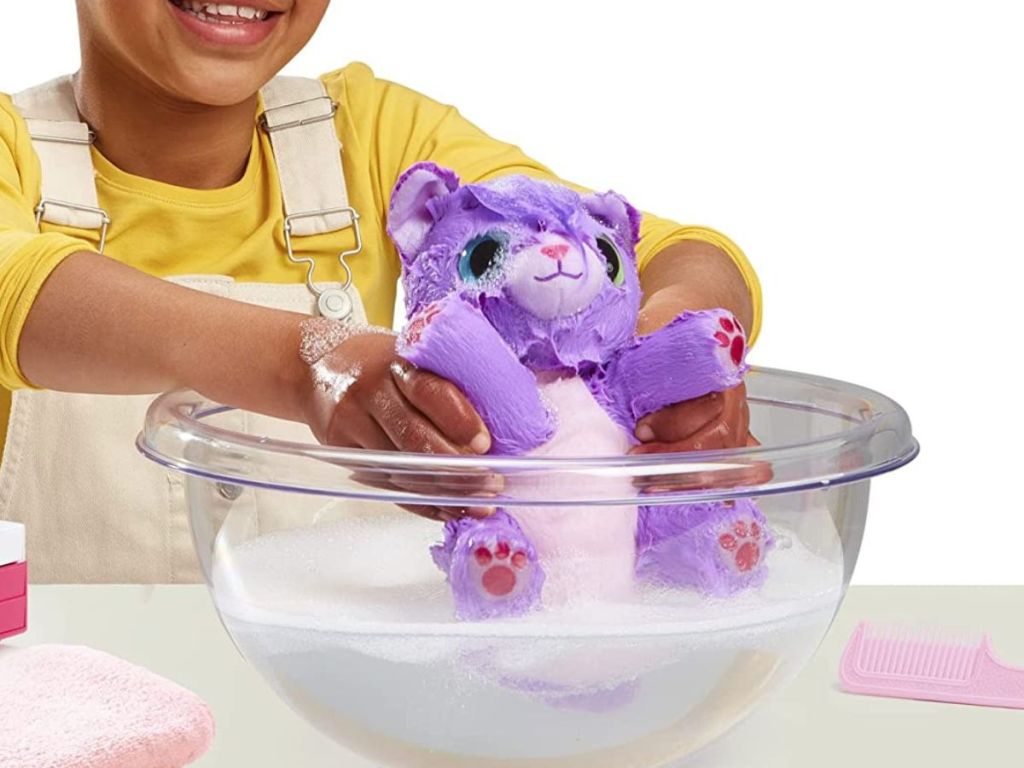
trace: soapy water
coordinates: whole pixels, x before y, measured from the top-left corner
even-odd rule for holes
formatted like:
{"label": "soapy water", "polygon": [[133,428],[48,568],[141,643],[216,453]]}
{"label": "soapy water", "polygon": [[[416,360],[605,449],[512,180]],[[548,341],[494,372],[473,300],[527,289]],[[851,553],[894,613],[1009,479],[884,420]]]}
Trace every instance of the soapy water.
{"label": "soapy water", "polygon": [[[334,504],[322,509],[313,526],[264,532],[235,536],[240,527],[225,523],[216,545],[212,579],[216,605],[239,648],[293,707],[342,744],[390,765],[537,765],[662,766],[691,753],[739,720],[765,692],[798,671],[819,643],[842,597],[843,571],[841,548],[833,531],[831,546],[810,551],[796,534],[775,527],[775,536],[789,544],[771,552],[769,577],[761,588],[723,599],[707,599],[691,591],[640,586],[628,600],[572,602],[513,619],[466,622],[455,620],[451,592],[427,553],[440,534],[437,525],[384,505]],[[820,519],[819,528],[831,527],[829,515],[804,515],[802,520]]]}

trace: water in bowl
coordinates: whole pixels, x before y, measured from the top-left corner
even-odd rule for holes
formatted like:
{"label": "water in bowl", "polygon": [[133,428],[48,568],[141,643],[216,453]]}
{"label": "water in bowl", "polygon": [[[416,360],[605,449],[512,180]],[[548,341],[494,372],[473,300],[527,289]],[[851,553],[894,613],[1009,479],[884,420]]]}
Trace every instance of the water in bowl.
{"label": "water in bowl", "polygon": [[388,766],[667,766],[687,756],[731,727],[763,694],[800,669],[820,641],[843,595],[843,554],[830,515],[802,512],[799,535],[769,516],[779,546],[770,553],[768,579],[761,588],[728,598],[708,599],[690,591],[641,586],[630,599],[553,606],[519,619],[458,622],[448,588],[427,552],[439,536],[439,526],[390,506],[335,502],[317,511],[313,525],[257,524],[253,513],[236,512],[222,527],[213,551],[212,584],[217,607],[239,648],[296,710],[344,745]]}

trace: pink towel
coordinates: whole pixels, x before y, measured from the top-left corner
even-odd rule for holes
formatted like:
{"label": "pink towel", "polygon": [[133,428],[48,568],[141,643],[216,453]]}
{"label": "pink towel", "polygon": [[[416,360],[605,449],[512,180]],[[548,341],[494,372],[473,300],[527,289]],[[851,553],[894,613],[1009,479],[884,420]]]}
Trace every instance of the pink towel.
{"label": "pink towel", "polygon": [[99,651],[79,646],[46,645],[26,648],[0,648],[0,768],[180,768],[201,756],[209,748],[214,732],[213,718],[206,705],[193,693],[145,669]]}

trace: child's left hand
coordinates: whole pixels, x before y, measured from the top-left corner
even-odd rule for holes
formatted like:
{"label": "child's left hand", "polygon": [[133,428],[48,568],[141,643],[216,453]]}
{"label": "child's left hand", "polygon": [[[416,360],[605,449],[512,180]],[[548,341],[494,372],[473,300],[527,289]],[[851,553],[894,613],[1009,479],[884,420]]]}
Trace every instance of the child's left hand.
{"label": "child's left hand", "polygon": [[759,444],[749,431],[749,412],[745,384],[667,407],[642,419],[638,424],[636,434],[643,444],[631,450],[635,454],[725,449],[749,446]]}

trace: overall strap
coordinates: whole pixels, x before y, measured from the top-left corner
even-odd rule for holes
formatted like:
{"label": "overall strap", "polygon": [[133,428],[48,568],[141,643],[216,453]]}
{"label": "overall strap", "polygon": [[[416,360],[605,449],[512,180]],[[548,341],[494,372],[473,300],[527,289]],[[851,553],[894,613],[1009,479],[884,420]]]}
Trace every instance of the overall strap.
{"label": "overall strap", "polygon": [[277,165],[286,215],[293,218],[291,233],[298,236],[335,231],[353,225],[341,162],[341,146],[332,120],[337,109],[320,80],[294,77],[276,77],[262,89],[265,110],[260,119],[261,126],[269,135]]}
{"label": "overall strap", "polygon": [[[353,281],[345,257],[358,253],[362,247],[358,213],[349,204],[341,159],[342,148],[333,121],[337,108],[320,80],[281,76],[273,79],[261,91],[264,104],[260,125],[270,138],[280,181],[284,210],[284,236],[289,260],[307,265],[307,286],[318,298],[318,310],[326,317],[344,318],[351,314],[351,303],[345,292]],[[311,257],[295,257],[291,237],[312,235],[340,230],[350,226],[354,228],[355,248],[341,253],[338,258],[344,273],[344,283],[341,289],[320,290],[313,281],[315,262]]]}
{"label": "overall strap", "polygon": [[90,147],[94,137],[88,126],[79,119],[71,76],[64,76],[13,95],[13,102],[26,122],[33,146],[40,163],[42,175],[41,200],[35,209],[37,225],[41,220],[53,224],[99,231],[99,251],[103,252],[110,218],[98,205]]}
{"label": "overall strap", "polygon": [[[318,308],[327,317],[345,317],[351,312],[351,303],[345,293],[353,279],[344,258],[360,252],[362,245],[358,214],[349,204],[341,160],[341,148],[332,119],[337,110],[321,80],[292,77],[276,77],[261,90],[265,109],[260,118],[260,126],[269,136],[279,174],[284,210],[284,234],[289,260],[307,265],[307,285],[318,298]],[[78,115],[71,76],[64,76],[14,95],[13,102],[25,120],[42,172],[42,197],[36,209],[36,221],[99,231],[99,249],[102,253],[111,217],[99,207],[90,147],[95,136]],[[351,226],[355,233],[355,248],[338,255],[344,274],[343,289],[321,290],[313,283],[314,259],[294,256],[292,238],[341,230]]]}

